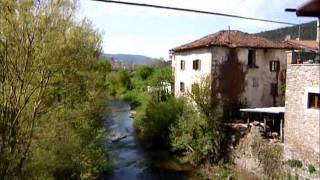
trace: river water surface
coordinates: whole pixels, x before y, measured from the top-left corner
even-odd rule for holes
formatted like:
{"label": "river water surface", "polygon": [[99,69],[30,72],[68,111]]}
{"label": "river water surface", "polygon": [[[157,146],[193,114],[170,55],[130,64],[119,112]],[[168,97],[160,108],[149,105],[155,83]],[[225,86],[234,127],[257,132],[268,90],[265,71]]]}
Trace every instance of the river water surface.
{"label": "river water surface", "polygon": [[153,148],[148,145],[144,144],[143,145],[136,139],[133,127],[133,120],[130,116],[130,108],[129,104],[123,101],[112,101],[110,105],[112,113],[108,113],[104,119],[104,125],[106,130],[110,135],[110,141],[107,145],[106,149],[108,152],[113,165],[112,170],[101,175],[99,179],[108,180],[134,180],[138,179],[155,180],[162,179],[166,180],[175,179],[190,179],[192,172],[190,166],[180,164],[166,149]]}

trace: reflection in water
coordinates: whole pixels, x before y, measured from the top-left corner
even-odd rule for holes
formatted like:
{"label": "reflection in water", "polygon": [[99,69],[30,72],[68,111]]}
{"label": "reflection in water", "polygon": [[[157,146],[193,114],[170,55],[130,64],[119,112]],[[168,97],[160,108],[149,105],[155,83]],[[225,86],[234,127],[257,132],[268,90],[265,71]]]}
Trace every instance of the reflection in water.
{"label": "reflection in water", "polygon": [[110,134],[110,141],[107,146],[107,150],[112,160],[113,166],[113,171],[104,173],[99,179],[125,180],[146,179],[163,179],[167,180],[172,179],[189,179],[190,173],[190,167],[179,164],[166,150],[156,149],[144,149],[137,140],[134,135],[133,124],[133,119],[129,117],[130,115],[130,107],[128,103],[121,101],[112,101],[110,105],[112,110],[112,115],[108,117],[105,117],[105,128]]}

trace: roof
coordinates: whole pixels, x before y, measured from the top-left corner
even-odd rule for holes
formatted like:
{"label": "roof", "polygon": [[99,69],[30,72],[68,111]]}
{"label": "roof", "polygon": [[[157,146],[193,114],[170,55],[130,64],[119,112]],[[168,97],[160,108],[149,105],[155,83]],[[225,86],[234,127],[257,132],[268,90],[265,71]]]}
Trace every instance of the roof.
{"label": "roof", "polygon": [[320,0],[309,0],[309,1],[297,8],[296,11],[297,16],[301,16],[314,17],[320,17]]}
{"label": "roof", "polygon": [[223,30],[218,32],[204,37],[194,41],[175,48],[170,51],[181,51],[198,48],[205,47],[215,46],[234,47],[234,48],[238,47],[247,48],[280,49],[293,49],[297,47],[294,47],[294,46],[284,42],[275,42],[262,37],[251,35],[250,34],[239,31],[229,31]]}
{"label": "roof", "polygon": [[316,51],[317,50],[317,46],[318,46],[316,41],[314,40],[288,40],[287,42],[290,44],[298,46],[301,48],[306,49],[313,51]]}
{"label": "roof", "polygon": [[244,109],[240,109],[241,112],[251,112],[264,113],[277,114],[284,113],[285,111],[285,107],[266,107],[264,108],[252,108]]}

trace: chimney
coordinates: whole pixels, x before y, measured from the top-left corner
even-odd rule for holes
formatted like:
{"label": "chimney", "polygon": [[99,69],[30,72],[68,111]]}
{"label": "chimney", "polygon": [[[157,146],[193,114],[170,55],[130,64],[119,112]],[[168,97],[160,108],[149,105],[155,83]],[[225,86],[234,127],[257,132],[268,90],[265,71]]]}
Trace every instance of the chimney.
{"label": "chimney", "polygon": [[286,35],[285,40],[286,41],[291,40],[291,35]]}

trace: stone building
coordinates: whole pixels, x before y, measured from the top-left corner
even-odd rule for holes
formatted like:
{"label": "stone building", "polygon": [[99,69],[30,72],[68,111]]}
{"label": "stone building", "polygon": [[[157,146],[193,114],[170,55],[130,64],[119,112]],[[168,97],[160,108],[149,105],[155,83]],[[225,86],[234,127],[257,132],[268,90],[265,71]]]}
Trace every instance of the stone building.
{"label": "stone building", "polygon": [[316,165],[320,165],[320,64],[288,64],[287,69],[286,97],[285,104],[285,118],[284,135],[285,153],[286,159],[297,159],[303,161],[305,165],[311,164]]}
{"label": "stone building", "polygon": [[[303,162],[304,165],[311,165],[320,166],[320,0],[312,0],[305,3],[296,9],[295,9],[297,16],[312,17],[318,17],[317,26],[317,37],[315,42],[306,42],[298,41],[292,43],[297,43],[306,49],[316,52],[317,54],[314,58],[308,61],[308,63],[298,64],[288,64],[287,71],[286,97],[285,106],[285,139],[284,143],[285,151],[284,151],[286,159],[297,159]],[[288,62],[297,63],[294,59],[293,53],[289,53],[288,58]]]}
{"label": "stone building", "polygon": [[[284,98],[280,90],[285,81],[286,59],[286,51],[295,47],[287,43],[277,42],[270,41],[264,38],[251,35],[238,31],[220,31],[171,50],[172,56],[172,64],[175,80],[174,93],[177,97],[187,91],[191,91],[193,85],[198,83],[203,76],[217,77],[222,74],[222,78],[218,78],[216,84],[221,85],[228,82],[230,86],[223,89],[218,93],[230,95],[235,94],[235,89],[240,88],[240,94],[238,99],[243,102],[249,107],[258,107],[279,106],[284,104]],[[243,74],[239,72],[239,67]]]}

